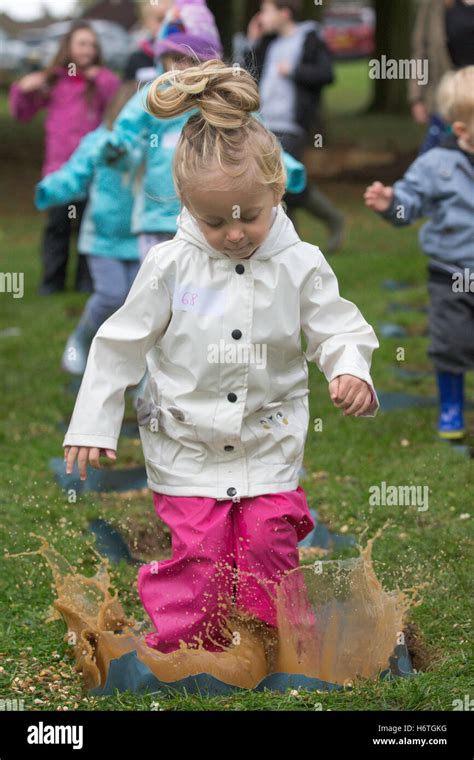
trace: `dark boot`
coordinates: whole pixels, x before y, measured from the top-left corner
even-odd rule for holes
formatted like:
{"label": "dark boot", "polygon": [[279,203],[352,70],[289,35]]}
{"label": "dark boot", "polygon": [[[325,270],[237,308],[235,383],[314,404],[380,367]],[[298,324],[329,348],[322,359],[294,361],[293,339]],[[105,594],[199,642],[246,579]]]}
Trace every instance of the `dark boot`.
{"label": "dark boot", "polygon": [[71,374],[81,376],[84,372],[86,367],[90,346],[93,338],[98,328],[97,325],[91,322],[86,311],[82,316],[74,332],[69,337],[63,355],[61,363],[62,369]]}
{"label": "dark boot", "polygon": [[327,254],[332,254],[338,251],[342,244],[344,236],[345,220],[344,216],[331,202],[324,194],[320,192],[314,184],[309,184],[304,195],[304,208],[318,218],[324,221],[328,227],[329,233],[326,249]]}

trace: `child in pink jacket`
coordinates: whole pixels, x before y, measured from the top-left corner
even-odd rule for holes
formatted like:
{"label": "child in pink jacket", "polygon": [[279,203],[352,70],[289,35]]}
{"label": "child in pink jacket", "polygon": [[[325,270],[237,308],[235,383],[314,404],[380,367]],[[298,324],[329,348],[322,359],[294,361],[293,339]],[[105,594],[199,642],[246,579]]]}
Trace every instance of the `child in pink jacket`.
{"label": "child in pink jacket", "polygon": [[[86,22],[76,22],[64,37],[53,61],[44,71],[31,73],[12,85],[9,96],[10,113],[19,121],[28,122],[44,107],[47,111],[45,122],[45,156],[42,177],[64,166],[85,135],[98,127],[102,121],[105,109],[120,85],[120,79],[111,71],[103,67],[98,41],[94,30]],[[39,291],[42,295],[64,290],[71,229],[70,207],[66,205],[53,208],[49,212],[43,238],[42,249],[43,267],[42,284]],[[91,280],[85,257],[79,257],[76,279],[76,289],[80,291],[92,291]],[[85,203],[75,205],[79,223]]]}

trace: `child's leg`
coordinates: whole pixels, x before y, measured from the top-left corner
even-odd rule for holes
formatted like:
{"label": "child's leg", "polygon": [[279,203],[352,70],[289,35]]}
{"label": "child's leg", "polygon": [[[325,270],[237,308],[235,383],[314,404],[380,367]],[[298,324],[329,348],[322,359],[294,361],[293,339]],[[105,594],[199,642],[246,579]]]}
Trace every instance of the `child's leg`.
{"label": "child's leg", "polygon": [[169,496],[153,492],[155,511],[171,530],[173,555],[171,559],[152,563],[141,567],[138,575],[138,589],[141,600],[156,629],[155,633],[147,634],[146,639],[148,645],[162,652],[170,652],[180,648],[180,640],[196,645],[196,637],[202,638],[204,648],[213,651],[220,651],[231,642],[223,636],[219,629],[219,625],[230,611],[234,577],[234,567],[231,513],[232,501],[217,501],[213,498]]}
{"label": "child's leg", "polygon": [[67,265],[69,250],[70,231],[71,227],[67,206],[52,207],[48,212],[42,240],[42,261],[43,265],[42,286],[45,293],[48,288],[52,289],[63,290],[65,286]]}
{"label": "child's leg", "polygon": [[94,293],[88,300],[80,320],[75,330],[69,337],[62,358],[62,368],[71,374],[80,375],[84,373],[91,342],[100,325],[123,304],[128,293],[129,285],[128,271],[125,262],[107,257],[90,255],[88,257],[94,285]]}
{"label": "child's leg", "polygon": [[128,260],[122,262],[125,268],[126,275],[127,289],[127,295],[137,275],[140,268],[141,263],[139,259],[135,260]]}
{"label": "child's leg", "polygon": [[[333,253],[340,247],[343,238],[344,224],[344,216],[332,203],[309,179],[306,188],[300,193],[286,193],[285,200],[287,207],[287,213],[294,225],[296,208],[303,208],[317,218],[325,222],[329,228],[330,234],[326,249],[328,253]],[[276,133],[285,151],[299,161],[303,162],[307,138],[305,134],[297,135],[286,133]]]}
{"label": "child's leg", "polygon": [[[89,260],[88,256],[81,255],[78,251],[77,258],[77,265],[75,279],[75,290],[79,292],[87,292],[92,293],[94,290],[93,279],[89,267]],[[71,225],[71,232],[78,236],[82,222],[86,206],[86,201],[81,201],[74,204],[76,208],[76,218]]]}
{"label": "child's leg", "polygon": [[303,489],[299,487],[295,491],[264,495],[246,499],[237,504],[234,516],[234,539],[235,553],[238,570],[238,581],[235,606],[253,615],[268,625],[277,626],[276,610],[270,594],[275,594],[276,586],[287,572],[299,566],[298,542],[304,538],[315,526],[309,510]]}
{"label": "child's leg", "polygon": [[91,275],[88,263],[88,256],[82,255],[78,253],[78,257],[75,284],[75,289],[77,292],[92,293],[94,289]]}
{"label": "child's leg", "polygon": [[94,294],[88,299],[85,309],[90,321],[99,327],[103,322],[122,306],[129,292],[129,285],[128,262],[104,256],[90,255],[88,259],[94,285]]}
{"label": "child's leg", "polygon": [[452,274],[430,267],[428,285],[430,297],[429,319],[430,344],[428,353],[434,364],[436,370],[439,393],[440,411],[438,426],[439,435],[444,438],[461,438],[464,434],[464,372],[474,368],[474,344],[472,337],[474,330],[474,293],[459,291],[454,286]]}

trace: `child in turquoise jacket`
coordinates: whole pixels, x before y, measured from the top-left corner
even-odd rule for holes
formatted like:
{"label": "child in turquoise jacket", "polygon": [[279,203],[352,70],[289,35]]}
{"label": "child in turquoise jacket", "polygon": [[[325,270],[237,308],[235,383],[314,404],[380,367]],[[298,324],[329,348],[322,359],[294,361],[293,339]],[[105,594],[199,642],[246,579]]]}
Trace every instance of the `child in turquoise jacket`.
{"label": "child in turquoise jacket", "polygon": [[78,326],[67,342],[62,359],[62,368],[73,374],[82,375],[85,368],[89,346],[95,333],[102,323],[123,304],[140,266],[137,240],[131,229],[131,218],[134,201],[133,185],[136,169],[134,161],[123,159],[111,166],[101,158],[103,145],[109,137],[114,118],[135,91],[133,83],[122,86],[107,110],[104,123],[95,130],[84,137],[68,161],[58,170],[45,177],[37,186],[35,200],[37,208],[41,210],[82,200],[88,198],[81,226],[78,244],[79,254],[87,257],[94,285],[94,292],[88,300]]}

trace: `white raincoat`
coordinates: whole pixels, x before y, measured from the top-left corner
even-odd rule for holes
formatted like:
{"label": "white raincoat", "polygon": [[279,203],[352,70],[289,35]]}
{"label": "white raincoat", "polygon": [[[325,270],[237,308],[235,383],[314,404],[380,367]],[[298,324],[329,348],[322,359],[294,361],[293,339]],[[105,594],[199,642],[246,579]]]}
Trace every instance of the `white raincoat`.
{"label": "white raincoat", "polygon": [[[297,489],[309,420],[307,361],[314,361],[329,382],[340,374],[353,374],[373,386],[370,373],[372,351],[380,345],[373,330],[354,304],[340,297],[336,277],[318,247],[301,241],[281,205],[277,207],[270,233],[250,259],[238,261],[209,246],[193,217],[186,208],[180,213],[176,238],[151,248],[122,307],[101,325],[92,343],[85,372],[63,445],[116,449],[124,413],[125,388],[139,383],[148,364],[150,379],[137,412],[149,487],[158,493],[239,500],[244,497]],[[374,417],[379,406],[377,396],[367,416]],[[301,346],[301,329],[306,337],[306,352]]]}

